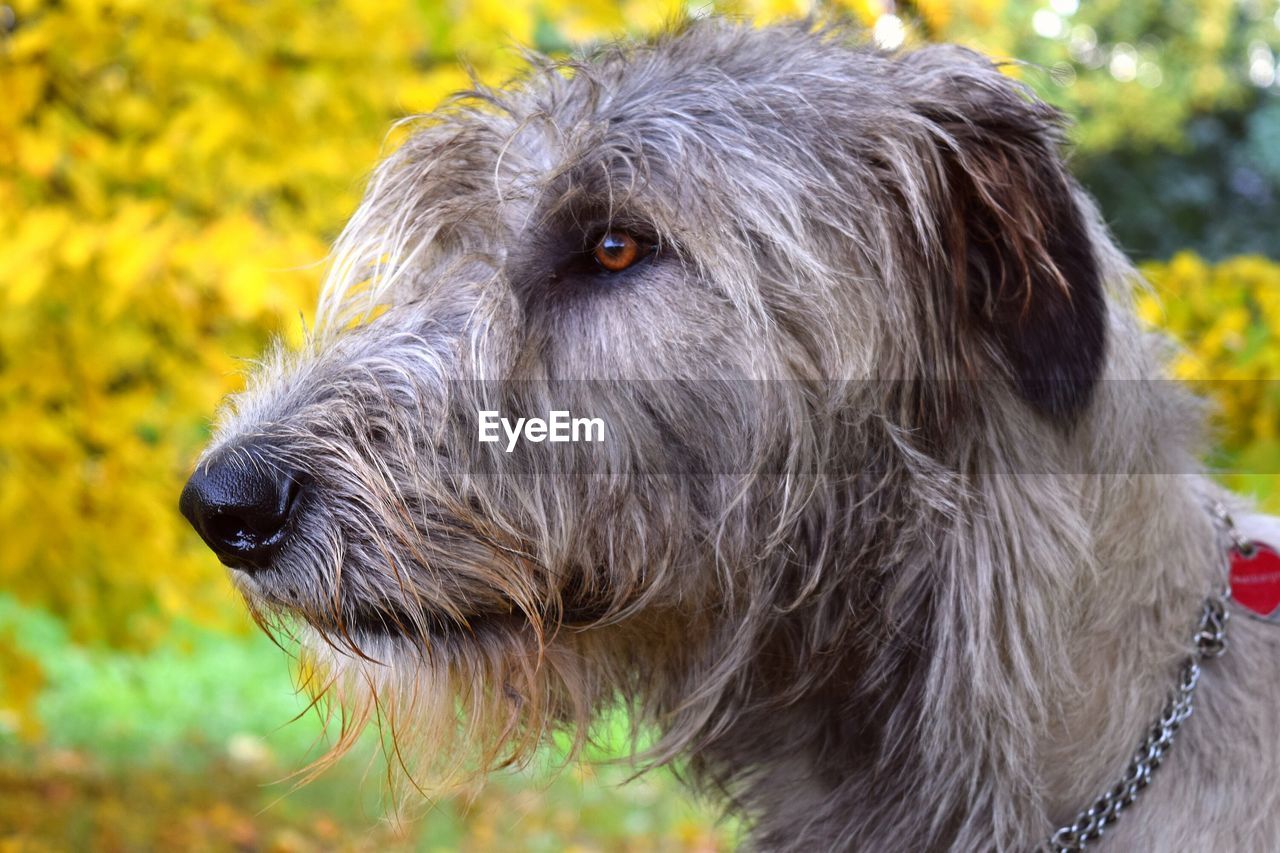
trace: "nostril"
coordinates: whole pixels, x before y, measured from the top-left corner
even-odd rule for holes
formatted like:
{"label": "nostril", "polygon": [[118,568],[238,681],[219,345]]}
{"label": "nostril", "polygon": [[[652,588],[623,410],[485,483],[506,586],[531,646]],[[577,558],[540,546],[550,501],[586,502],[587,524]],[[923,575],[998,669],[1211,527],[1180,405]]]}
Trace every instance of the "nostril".
{"label": "nostril", "polygon": [[261,446],[242,446],[224,449],[199,466],[184,488],[179,504],[180,509],[205,542],[225,565],[248,570],[267,568],[288,531],[288,521],[295,508],[301,490],[298,477],[269,458]]}
{"label": "nostril", "polygon": [[245,549],[256,547],[269,539],[279,531],[280,525],[272,522],[265,528],[254,521],[231,513],[216,514],[206,521],[204,529],[209,537],[233,547]]}
{"label": "nostril", "polygon": [[224,542],[235,542],[245,538],[245,524],[239,517],[226,514],[221,514],[213,517],[205,523],[205,531],[211,537]]}

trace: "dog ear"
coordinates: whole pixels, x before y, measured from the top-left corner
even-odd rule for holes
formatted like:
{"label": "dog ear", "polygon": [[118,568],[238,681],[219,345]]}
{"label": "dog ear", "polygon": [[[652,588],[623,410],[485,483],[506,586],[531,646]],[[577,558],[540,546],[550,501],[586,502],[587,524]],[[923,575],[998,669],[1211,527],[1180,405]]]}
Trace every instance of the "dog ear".
{"label": "dog ear", "polygon": [[937,183],[941,191],[933,239],[939,308],[949,314],[963,375],[981,376],[975,367],[984,354],[1007,368],[1020,395],[1039,413],[1063,425],[1073,424],[1088,405],[1104,366],[1107,318],[1103,287],[1086,217],[1077,198],[1078,190],[1060,157],[1061,113],[1041,102],[979,55],[953,48],[927,48],[903,58],[920,76],[911,90],[925,95],[915,104],[939,151]]}

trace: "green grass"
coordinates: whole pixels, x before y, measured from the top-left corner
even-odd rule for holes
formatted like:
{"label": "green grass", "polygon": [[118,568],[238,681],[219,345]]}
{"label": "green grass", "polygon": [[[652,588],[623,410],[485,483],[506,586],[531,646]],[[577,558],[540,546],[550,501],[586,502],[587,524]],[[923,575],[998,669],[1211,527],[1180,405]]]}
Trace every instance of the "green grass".
{"label": "green grass", "polygon": [[0,636],[37,661],[45,679],[34,708],[42,733],[34,743],[0,727],[0,850],[10,840],[56,849],[435,849],[620,850],[713,849],[727,845],[730,830],[714,825],[711,811],[697,805],[666,770],[623,784],[631,774],[625,763],[572,764],[558,774],[546,770],[563,762],[550,750],[532,769],[500,776],[473,800],[450,798],[418,805],[419,816],[395,826],[386,797],[386,766],[372,733],[350,754],[312,783],[299,788],[285,778],[317,756],[327,743],[316,713],[302,714],[308,700],[294,691],[286,655],[261,634],[228,635],[179,624],[163,646],[145,654],[76,645],[57,619],[0,594]]}

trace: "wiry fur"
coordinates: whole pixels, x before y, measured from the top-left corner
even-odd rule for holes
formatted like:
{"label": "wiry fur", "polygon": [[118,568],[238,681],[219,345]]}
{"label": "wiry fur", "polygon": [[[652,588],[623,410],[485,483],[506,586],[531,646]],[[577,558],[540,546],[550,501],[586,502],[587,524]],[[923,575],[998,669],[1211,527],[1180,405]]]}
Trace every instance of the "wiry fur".
{"label": "wiry fur", "polygon": [[[475,91],[421,122],[415,135],[383,163],[339,244],[313,338],[301,353],[275,353],[225,413],[211,453],[243,453],[250,443],[306,481],[288,545],[270,571],[235,578],[260,618],[299,617],[318,661],[316,689],[332,689],[358,720],[377,717],[418,770],[471,771],[525,758],[556,727],[585,733],[595,714],[619,701],[661,736],[647,759],[687,761],[693,780],[722,792],[748,819],[758,848],[894,850],[1028,849],[1114,781],[1166,697],[1221,559],[1195,460],[1200,409],[1182,390],[1158,378],[1161,345],[1136,327],[1126,298],[1137,277],[1059,161],[1057,115],[977,55],[941,46],[895,56],[859,45],[846,33],[797,25],[758,30],[714,19],[686,26],[649,44],[606,48],[568,65],[542,64],[509,89]],[[1118,849],[1259,849],[1276,837],[1276,718],[1243,670],[1260,667],[1268,697],[1275,697],[1274,638],[1236,619],[1230,656],[1208,668],[1199,710],[1150,790],[1117,827]],[[477,410],[536,416],[556,407],[607,420],[604,445],[544,445],[511,455],[475,439]],[[606,224],[645,232],[660,245],[653,259],[612,277],[569,264]]]}

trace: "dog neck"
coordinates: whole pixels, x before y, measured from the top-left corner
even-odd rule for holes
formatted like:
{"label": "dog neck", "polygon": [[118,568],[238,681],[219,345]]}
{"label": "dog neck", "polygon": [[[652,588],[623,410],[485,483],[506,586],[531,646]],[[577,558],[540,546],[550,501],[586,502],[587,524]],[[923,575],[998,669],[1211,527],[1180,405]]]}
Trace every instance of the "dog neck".
{"label": "dog neck", "polygon": [[[768,766],[766,791],[741,774],[735,780],[741,807],[758,818],[754,838],[763,847],[794,847],[797,839],[862,849],[1007,849],[1035,843],[1114,783],[1174,686],[1203,602],[1222,569],[1218,537],[1205,503],[1213,488],[1197,475],[1189,448],[1168,441],[1169,422],[1153,415],[1148,423],[1130,423],[1132,441],[1119,443],[1109,435],[1115,406],[1180,417],[1192,403],[1168,382],[1116,388],[1115,393],[1153,395],[1142,407],[1101,394],[1092,419],[1069,436],[1053,437],[1032,422],[989,427],[986,450],[952,463],[960,472],[945,526],[932,522],[899,538],[897,566],[861,567],[855,574],[888,576],[874,608],[881,618],[857,627],[861,637],[831,676],[765,714],[742,714],[717,742],[735,745],[707,749],[705,765]],[[792,640],[778,640],[777,658],[794,653]],[[1054,452],[1061,472],[1039,473]],[[802,657],[794,679],[818,665]],[[1027,458],[1013,458],[1007,448],[1027,448]],[[765,683],[786,683],[771,672]],[[850,543],[865,559],[865,545]],[[789,790],[785,807],[775,801]]]}
{"label": "dog neck", "polygon": [[1054,699],[1041,749],[1040,774],[1045,784],[1045,807],[1054,821],[1082,808],[1117,780],[1116,768],[1122,768],[1174,688],[1180,665],[1193,645],[1192,635],[1206,596],[1216,596],[1223,582],[1224,539],[1206,508],[1213,488],[1204,482],[1193,488],[1186,477],[1152,477],[1126,483],[1114,497],[1146,510],[1142,521],[1113,514],[1095,519],[1099,575],[1080,580],[1078,588],[1082,608],[1068,645],[1074,684],[1071,690],[1045,691]]}

